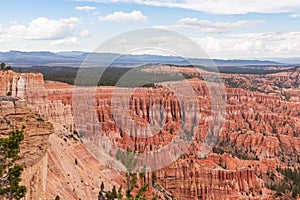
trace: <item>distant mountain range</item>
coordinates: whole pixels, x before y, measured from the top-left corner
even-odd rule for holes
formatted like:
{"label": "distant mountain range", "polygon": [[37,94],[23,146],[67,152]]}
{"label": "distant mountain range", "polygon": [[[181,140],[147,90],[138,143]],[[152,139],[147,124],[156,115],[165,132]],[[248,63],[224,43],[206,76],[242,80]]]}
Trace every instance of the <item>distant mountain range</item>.
{"label": "distant mountain range", "polygon": [[[97,66],[102,64],[104,65],[114,58],[118,58],[112,63],[112,66],[121,67],[131,67],[138,66],[142,64],[157,63],[166,64],[183,65],[187,65],[191,63],[195,65],[211,66],[212,60],[208,59],[192,58],[186,59],[181,57],[173,56],[147,55],[134,55],[128,54],[124,55],[111,53],[93,53],[76,51],[64,52],[57,52],[57,53],[45,51],[33,52],[10,51],[8,52],[0,52],[0,62],[4,62],[18,67],[39,66],[58,66],[79,67],[84,60],[88,57],[88,63],[92,66],[97,63]],[[267,60],[229,60],[213,59],[214,63],[218,66],[236,66],[259,65],[278,65],[283,64],[275,61]]]}
{"label": "distant mountain range", "polygon": [[268,59],[273,60],[277,62],[288,64],[300,64],[300,58],[298,57],[293,57],[291,58],[270,58]]}

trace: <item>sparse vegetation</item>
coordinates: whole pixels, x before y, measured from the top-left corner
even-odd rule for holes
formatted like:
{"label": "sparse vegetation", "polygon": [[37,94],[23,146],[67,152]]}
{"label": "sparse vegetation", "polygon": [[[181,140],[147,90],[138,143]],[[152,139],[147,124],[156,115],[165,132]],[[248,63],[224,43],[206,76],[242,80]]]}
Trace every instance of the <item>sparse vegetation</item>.
{"label": "sparse vegetation", "polygon": [[8,67],[3,61],[0,65],[1,70],[3,71],[7,71],[12,70],[12,68],[9,64]]}
{"label": "sparse vegetation", "polygon": [[3,69],[4,71],[4,69],[6,65],[3,61],[0,65],[2,71]]}
{"label": "sparse vegetation", "polygon": [[145,176],[145,169],[144,167],[138,175],[138,173],[134,173],[132,172],[135,168],[137,164],[138,159],[130,149],[129,150],[128,148],[126,152],[124,152],[119,149],[116,155],[116,158],[121,161],[124,166],[125,166],[127,170],[126,175],[126,187],[127,185],[126,192],[126,199],[129,200],[142,200],[146,199],[145,194],[146,190],[148,186],[148,183],[145,183],[140,187],[135,196],[134,197],[132,193],[133,191],[137,186],[139,178],[140,179],[144,178]]}
{"label": "sparse vegetation", "polygon": [[298,168],[286,168],[276,167],[276,171],[281,174],[282,178],[276,177],[274,173],[269,171],[267,172],[267,176],[270,180],[272,182],[267,183],[266,186],[271,190],[275,191],[274,197],[278,197],[281,199],[295,199],[300,196],[300,167]]}
{"label": "sparse vegetation", "polygon": [[[133,171],[135,168],[137,164],[137,158],[130,149],[128,149],[124,152],[123,152],[119,149],[116,154],[116,158],[121,161],[121,163],[125,166],[127,170],[126,175],[126,192],[125,196],[127,200],[146,200],[145,193],[147,189],[148,185],[148,183],[144,183],[140,188],[138,183],[141,179],[145,179],[145,168],[144,168],[138,173],[134,173]],[[104,183],[102,182],[100,187],[100,191],[98,197],[99,200],[102,199],[106,199],[110,200],[119,199],[119,200],[123,199],[122,189],[122,185],[121,184],[117,191],[115,186],[114,185],[111,191],[104,191]]]}
{"label": "sparse vegetation", "polygon": [[283,192],[287,189],[291,191],[292,193],[292,197],[295,198],[300,195],[300,167],[298,168],[293,169],[289,168],[285,168],[283,169],[279,167],[277,167],[276,170],[284,176],[283,187],[280,187],[276,188],[278,193]]}
{"label": "sparse vegetation", "polygon": [[17,164],[17,161],[21,158],[19,157],[20,147],[20,143],[24,138],[24,125],[21,130],[14,130],[9,133],[9,137],[5,138],[0,138],[0,197],[11,200],[16,199],[20,199],[25,197],[26,191],[26,187],[20,185],[21,178],[21,174],[23,170],[23,165]]}
{"label": "sparse vegetation", "polygon": [[212,148],[214,149],[212,149],[214,153],[222,155],[224,153],[226,153],[231,154],[231,155],[243,160],[259,160],[259,159],[255,152],[250,148],[246,148],[240,147],[238,150],[237,147],[235,145],[230,143],[230,142],[223,141]]}
{"label": "sparse vegetation", "polygon": [[114,200],[117,199],[118,195],[116,189],[115,185],[114,187],[113,185],[112,191],[105,192],[107,193],[105,195],[106,199],[110,200]]}

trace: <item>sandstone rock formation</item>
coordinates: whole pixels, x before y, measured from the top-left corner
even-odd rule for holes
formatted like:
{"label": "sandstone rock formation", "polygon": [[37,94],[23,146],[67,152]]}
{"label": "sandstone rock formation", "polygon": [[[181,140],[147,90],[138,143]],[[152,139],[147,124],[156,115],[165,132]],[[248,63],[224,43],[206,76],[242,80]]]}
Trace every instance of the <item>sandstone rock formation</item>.
{"label": "sandstone rock formation", "polygon": [[[232,156],[215,158],[209,154],[208,159],[199,159],[198,157],[201,146],[209,130],[209,124],[207,117],[211,115],[210,104],[207,87],[204,82],[198,79],[191,79],[190,82],[196,92],[200,106],[199,110],[202,116],[199,122],[200,129],[194,130],[195,136],[192,146],[181,158],[174,163],[156,172],[156,187],[149,186],[149,191],[157,190],[158,185],[166,191],[178,199],[190,199],[196,196],[205,199],[215,199],[217,194],[228,199],[251,199],[272,197],[272,193],[267,188],[262,178],[269,171],[275,171],[276,165],[285,165],[299,162],[299,139],[297,135],[299,128],[298,119],[298,112],[292,111],[299,106],[286,101],[280,94],[272,93],[268,94],[240,89],[227,89],[226,120],[222,130],[219,134],[220,138],[219,143],[216,147]],[[111,139],[112,144],[124,149],[129,148],[136,151],[147,152],[158,150],[172,141],[178,132],[183,114],[189,113],[187,120],[196,118],[195,106],[188,101],[180,102],[174,93],[165,88],[140,89],[133,91],[129,89],[117,89],[119,96],[114,94],[117,90],[113,87],[98,87],[96,91],[82,88],[78,94],[84,104],[76,105],[75,109],[81,109],[80,115],[75,117],[75,128],[88,138],[97,143],[95,133],[96,129]],[[55,89],[54,83],[46,83],[50,95],[53,100],[61,99],[66,104],[72,104],[72,87],[64,85],[63,89]],[[134,136],[140,136],[142,132],[130,123],[130,119],[141,126],[149,125],[161,125],[162,129],[150,137],[143,138]],[[119,113],[114,110],[114,102],[117,102],[117,108],[126,108],[127,104],[129,113]],[[153,112],[156,104],[165,111],[164,115]],[[158,159],[154,165],[164,162]],[[125,98],[130,94],[129,103]],[[183,112],[184,108],[192,108]],[[121,117],[113,115],[117,112]],[[152,182],[151,175],[149,177],[150,182]],[[160,191],[160,196],[164,193]]]}
{"label": "sandstone rock formation", "polygon": [[[119,185],[110,177],[115,177],[119,182],[118,173],[113,172],[103,164],[98,162],[83,144],[77,136],[73,134],[73,119],[71,111],[71,104],[67,104],[60,99],[51,99],[48,95],[43,78],[42,74],[21,74],[10,71],[6,72],[0,72],[0,76],[1,88],[0,92],[1,100],[0,105],[1,109],[0,113],[1,119],[1,134],[7,134],[8,131],[26,125],[25,139],[22,143],[21,148],[22,163],[26,166],[23,175],[23,182],[27,188],[26,199],[54,199],[57,195],[62,199],[96,199],[98,194],[100,185],[103,180],[106,190],[111,189],[112,185]],[[12,97],[5,97],[9,91]],[[92,176],[94,172],[98,176]],[[76,158],[77,166],[75,163]]]}
{"label": "sandstone rock formation", "polygon": [[28,191],[26,195],[26,199],[46,199],[47,165],[48,165],[47,152],[49,145],[49,136],[54,132],[52,124],[46,121],[40,117],[40,115],[33,113],[27,105],[26,101],[18,98],[12,97],[1,97],[0,100],[0,135],[6,135],[10,130],[19,129],[24,125],[25,125],[24,139],[21,144],[21,150],[20,155],[22,159],[19,162],[25,166],[25,169],[22,175],[22,184],[26,185]]}
{"label": "sandstone rock formation", "polygon": [[[299,122],[300,110],[298,84],[299,70],[269,75],[242,75],[230,74],[222,75],[228,86],[226,90],[226,110],[224,123],[212,109],[210,93],[205,81],[195,78],[189,80],[197,99],[196,104],[192,99],[178,96],[161,83],[156,88],[143,88],[132,90],[127,88],[99,87],[93,89],[74,87],[66,84],[53,82],[44,82],[41,74],[21,74],[10,72],[0,72],[1,81],[0,96],[11,92],[13,97],[19,97],[27,101],[32,112],[37,112],[42,120],[52,122],[55,132],[51,136],[42,136],[45,142],[49,137],[50,146],[39,147],[43,155],[37,156],[27,153],[32,167],[27,169],[25,174],[36,171],[36,176],[47,177],[42,188],[33,189],[31,196],[43,194],[45,198],[54,199],[57,194],[63,199],[96,199],[101,181],[105,182],[106,190],[115,185],[123,184],[125,174],[110,168],[115,168],[112,163],[99,161],[113,151],[97,155],[97,145],[101,145],[105,149],[111,148],[108,144],[124,150],[128,148],[143,153],[158,151],[173,141],[177,136],[185,138],[193,133],[193,140],[177,160],[173,158],[172,162],[154,173],[148,173],[145,181],[151,183],[148,188],[147,195],[159,194],[160,198],[193,199],[266,199],[272,199],[273,192],[266,187],[272,182],[268,174],[273,173],[279,181],[280,175],[275,171],[276,166],[299,166],[300,154]],[[201,153],[208,134],[218,139],[216,145],[203,157]],[[176,70],[198,78],[202,74],[192,69],[180,68]],[[13,109],[0,111],[4,114],[17,111],[19,105],[26,103],[19,99],[15,104]],[[162,159],[157,158],[152,164],[157,165],[164,164],[169,157],[163,155]],[[175,143],[172,149],[175,152],[185,148],[180,143]],[[153,127],[151,136],[147,135],[146,126]],[[99,136],[108,138],[109,143],[99,141]],[[205,73],[204,76],[211,77],[213,73]],[[216,106],[221,106],[220,102],[216,101]],[[43,166],[48,163],[47,171]],[[38,182],[45,179],[33,179]],[[82,139],[89,143],[82,144]],[[212,120],[215,126],[210,126]],[[77,136],[84,135],[83,139]],[[186,90],[185,86],[180,89]]]}

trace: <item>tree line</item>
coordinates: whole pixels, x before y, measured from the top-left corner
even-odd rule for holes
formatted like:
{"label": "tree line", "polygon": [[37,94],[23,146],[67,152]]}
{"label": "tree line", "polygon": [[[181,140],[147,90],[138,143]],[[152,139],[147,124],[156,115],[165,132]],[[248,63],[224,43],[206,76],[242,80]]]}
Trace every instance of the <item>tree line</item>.
{"label": "tree line", "polygon": [[12,67],[9,65],[7,65],[3,62],[1,63],[0,64],[1,71],[7,71],[12,70]]}

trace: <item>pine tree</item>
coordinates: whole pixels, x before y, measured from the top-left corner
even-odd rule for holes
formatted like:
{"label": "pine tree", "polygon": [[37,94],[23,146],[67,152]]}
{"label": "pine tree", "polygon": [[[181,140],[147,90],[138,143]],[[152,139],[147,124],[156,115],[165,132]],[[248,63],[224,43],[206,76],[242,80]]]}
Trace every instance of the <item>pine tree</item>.
{"label": "pine tree", "polygon": [[122,200],[123,197],[122,192],[122,186],[121,184],[118,190],[118,199],[121,200]]}
{"label": "pine tree", "polygon": [[110,200],[114,200],[118,198],[118,194],[117,193],[116,188],[117,187],[113,186],[112,191],[108,191],[105,196],[106,198],[106,199]]}
{"label": "pine tree", "polygon": [[139,172],[141,173],[134,173],[132,172],[136,167],[138,160],[138,156],[140,155],[136,155],[129,149],[125,152],[118,150],[116,156],[118,160],[120,160],[127,170],[126,175],[126,187],[127,185],[126,192],[126,199],[129,200],[135,199],[136,200],[142,200],[146,199],[145,195],[148,185],[149,184],[145,183],[141,186],[137,192],[137,193],[134,197],[132,193],[133,191],[137,186],[138,185],[138,181],[144,178],[145,178],[145,173],[146,169],[145,167]]}
{"label": "pine tree", "polygon": [[13,69],[12,68],[9,64],[5,69],[6,70],[8,71]]}
{"label": "pine tree", "polygon": [[105,191],[104,190],[104,184],[102,180],[101,185],[101,192]]}
{"label": "pine tree", "polygon": [[4,69],[6,65],[6,64],[2,62],[0,65],[2,71],[3,69],[4,71]]}
{"label": "pine tree", "polygon": [[20,151],[20,143],[24,138],[24,127],[22,127],[22,130],[11,131],[8,138],[0,138],[0,196],[10,200],[17,199],[17,200],[25,197],[26,191],[26,186],[20,186],[19,184],[21,180],[21,174],[23,170],[23,166],[15,162],[21,158],[18,155]]}
{"label": "pine tree", "polygon": [[116,189],[115,184],[112,189],[111,196],[114,200],[115,199],[118,197],[117,194],[117,193]]}

